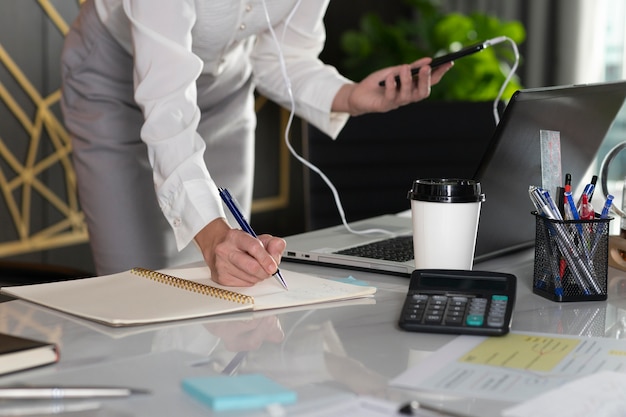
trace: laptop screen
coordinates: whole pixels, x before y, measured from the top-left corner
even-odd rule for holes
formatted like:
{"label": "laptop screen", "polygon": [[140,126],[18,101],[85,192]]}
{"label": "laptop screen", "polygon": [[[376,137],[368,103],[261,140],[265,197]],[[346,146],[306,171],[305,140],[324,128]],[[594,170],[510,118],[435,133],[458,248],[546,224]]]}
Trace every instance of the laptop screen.
{"label": "laptop screen", "polygon": [[560,136],[562,174],[570,173],[572,177],[572,189],[589,182],[592,178],[583,178],[622,105],[626,97],[626,82],[617,82],[574,86],[553,87],[523,90],[516,92],[506,109],[475,177],[479,180],[486,195],[481,211],[476,252],[477,257],[534,244],[535,230],[535,219],[530,213],[534,209],[528,195],[528,187],[532,185],[541,186],[541,159],[540,130],[558,131]]}

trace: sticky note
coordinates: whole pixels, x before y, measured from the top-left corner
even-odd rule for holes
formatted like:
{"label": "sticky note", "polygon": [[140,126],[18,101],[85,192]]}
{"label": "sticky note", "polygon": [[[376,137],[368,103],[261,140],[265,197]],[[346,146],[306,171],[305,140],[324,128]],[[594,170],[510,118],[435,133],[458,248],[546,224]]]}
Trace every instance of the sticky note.
{"label": "sticky note", "polygon": [[335,281],[350,284],[361,286],[367,286],[370,284],[369,283],[365,281],[359,280],[350,275],[350,276],[343,278],[338,278],[333,280]]}
{"label": "sticky note", "polygon": [[262,408],[272,404],[292,404],[298,399],[295,391],[290,390],[261,374],[244,374],[246,375],[201,377],[187,378],[182,381],[182,389],[192,397],[216,411]]}

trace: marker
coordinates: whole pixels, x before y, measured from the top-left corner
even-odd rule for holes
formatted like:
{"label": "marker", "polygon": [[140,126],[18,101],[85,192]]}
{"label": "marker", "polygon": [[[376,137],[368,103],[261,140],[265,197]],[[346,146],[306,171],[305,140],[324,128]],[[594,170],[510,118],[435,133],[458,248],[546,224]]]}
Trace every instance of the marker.
{"label": "marker", "polygon": [[565,193],[570,192],[571,194],[571,175],[570,173],[566,173],[565,178],[565,182],[563,190],[563,207],[562,218],[565,219],[567,218],[567,214],[568,212],[567,208],[568,204],[567,198],[565,197]]}
{"label": "marker", "polygon": [[65,399],[88,398],[100,398],[127,397],[136,394],[148,394],[149,391],[135,389],[122,387],[74,387],[52,386],[15,386],[11,387],[0,387],[0,399],[11,399],[15,400],[26,399]]}
{"label": "marker", "polygon": [[565,178],[565,184],[564,191],[567,192],[571,192],[571,175],[570,173],[566,173]]}
{"label": "marker", "polygon": [[582,198],[580,210],[580,218],[583,220],[592,220],[595,218],[595,214],[592,205],[589,203],[587,194],[582,194]]}

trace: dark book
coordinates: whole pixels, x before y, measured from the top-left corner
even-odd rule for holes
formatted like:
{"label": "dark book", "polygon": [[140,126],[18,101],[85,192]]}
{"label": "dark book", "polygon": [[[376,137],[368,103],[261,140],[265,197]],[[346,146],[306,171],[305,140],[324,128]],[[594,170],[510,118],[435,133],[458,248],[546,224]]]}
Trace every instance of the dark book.
{"label": "dark book", "polygon": [[0,333],[0,375],[6,374],[32,368],[57,362],[59,358],[59,353],[56,344],[27,338],[23,337]]}

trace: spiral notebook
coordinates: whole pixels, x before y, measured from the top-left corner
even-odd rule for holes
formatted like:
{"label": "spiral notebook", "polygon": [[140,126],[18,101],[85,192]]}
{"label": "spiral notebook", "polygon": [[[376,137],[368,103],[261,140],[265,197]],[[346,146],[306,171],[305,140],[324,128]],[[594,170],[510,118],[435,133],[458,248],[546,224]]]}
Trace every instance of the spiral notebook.
{"label": "spiral notebook", "polygon": [[205,266],[155,271],[139,268],[111,275],[42,284],[5,287],[0,289],[1,293],[76,316],[111,326],[129,326],[212,316],[243,311],[256,311],[351,299],[372,296],[376,291],[375,287],[354,285],[281,269],[283,275],[289,286],[288,292],[275,279],[268,279],[252,287],[238,288],[221,286],[210,279],[209,269]]}

